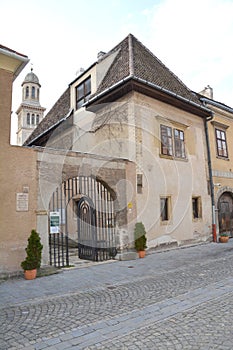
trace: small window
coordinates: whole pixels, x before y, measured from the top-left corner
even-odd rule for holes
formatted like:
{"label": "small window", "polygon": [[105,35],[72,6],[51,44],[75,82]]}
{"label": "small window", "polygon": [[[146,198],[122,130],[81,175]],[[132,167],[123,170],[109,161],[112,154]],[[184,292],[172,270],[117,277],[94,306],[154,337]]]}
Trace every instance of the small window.
{"label": "small window", "polygon": [[29,87],[27,86],[26,88],[26,92],[25,97],[28,98],[29,96]]}
{"label": "small window", "polygon": [[140,194],[142,193],[142,174],[137,174],[137,193]]}
{"label": "small window", "polygon": [[160,213],[161,221],[168,221],[170,218],[170,197],[161,197],[160,200]]}
{"label": "small window", "polygon": [[181,158],[185,158],[185,154],[184,139],[184,132],[182,130],[174,129],[174,141],[175,157]]}
{"label": "small window", "polygon": [[35,97],[35,87],[32,87],[31,96],[34,100]]}
{"label": "small window", "polygon": [[35,123],[35,116],[36,115],[32,114],[31,119],[31,124],[34,125]]}
{"label": "small window", "polygon": [[30,113],[27,113],[27,125],[30,125]]}
{"label": "small window", "polygon": [[202,216],[201,199],[201,197],[192,197],[192,211],[193,219],[200,219]]}
{"label": "small window", "polygon": [[91,77],[90,77],[76,87],[76,109],[77,109],[81,108],[83,104],[87,101],[91,94]]}
{"label": "small window", "polygon": [[36,123],[38,126],[39,122],[39,115],[37,115],[36,118]]}
{"label": "small window", "polygon": [[162,125],[161,126],[161,153],[164,155],[171,155],[173,154],[172,143],[172,129],[173,128]]}
{"label": "small window", "polygon": [[224,130],[216,129],[215,128],[216,135],[217,153],[218,156],[227,158],[228,156],[227,145],[226,136],[226,132]]}

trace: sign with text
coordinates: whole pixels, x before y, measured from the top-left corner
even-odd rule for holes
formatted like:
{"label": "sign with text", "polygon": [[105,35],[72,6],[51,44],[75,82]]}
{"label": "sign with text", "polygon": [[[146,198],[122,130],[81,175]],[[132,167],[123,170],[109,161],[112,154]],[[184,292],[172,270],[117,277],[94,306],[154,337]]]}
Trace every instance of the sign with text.
{"label": "sign with text", "polygon": [[28,195],[29,197],[28,193],[17,193],[16,196],[16,211],[28,211]]}
{"label": "sign with text", "polygon": [[60,227],[60,213],[58,212],[50,212],[50,233],[59,233]]}

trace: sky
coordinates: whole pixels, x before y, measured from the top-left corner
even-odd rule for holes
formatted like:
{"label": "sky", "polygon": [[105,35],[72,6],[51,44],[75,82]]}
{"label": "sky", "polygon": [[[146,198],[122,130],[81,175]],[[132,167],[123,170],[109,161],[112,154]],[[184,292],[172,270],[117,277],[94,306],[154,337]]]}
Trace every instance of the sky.
{"label": "sky", "polygon": [[233,52],[233,0],[105,0],[0,0],[0,9],[1,19],[0,24],[1,44],[28,56],[30,61],[14,82],[13,86],[12,117],[12,139],[14,143],[17,120],[16,111],[22,100],[22,89],[21,85],[27,73],[33,68],[34,73],[38,76],[41,86],[40,99],[41,106],[46,108],[47,113],[73,80],[81,67],[86,69],[97,60],[98,51],[108,52],[130,33],[131,33],[149,49],[175,74],[192,90],[199,92],[209,85],[213,88],[214,99],[233,107],[233,66],[232,62]]}

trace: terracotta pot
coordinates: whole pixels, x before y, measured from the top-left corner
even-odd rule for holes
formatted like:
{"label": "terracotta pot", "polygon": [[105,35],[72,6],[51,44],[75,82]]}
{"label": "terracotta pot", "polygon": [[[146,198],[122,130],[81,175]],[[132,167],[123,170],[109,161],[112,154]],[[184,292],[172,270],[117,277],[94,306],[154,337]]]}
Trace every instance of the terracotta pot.
{"label": "terracotta pot", "polygon": [[145,250],[143,251],[138,251],[139,258],[144,258],[145,256],[145,252],[146,254]]}
{"label": "terracotta pot", "polygon": [[31,280],[36,278],[37,273],[37,269],[32,269],[34,270],[25,270],[24,272],[24,276],[26,280]]}
{"label": "terracotta pot", "polygon": [[227,236],[220,236],[219,239],[220,242],[223,243],[227,243],[229,239],[229,237]]}

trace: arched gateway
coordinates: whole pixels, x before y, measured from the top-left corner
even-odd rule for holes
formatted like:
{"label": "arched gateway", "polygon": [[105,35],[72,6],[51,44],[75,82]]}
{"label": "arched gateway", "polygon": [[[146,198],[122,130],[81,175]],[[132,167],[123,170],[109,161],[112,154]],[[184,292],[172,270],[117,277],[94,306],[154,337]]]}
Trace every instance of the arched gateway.
{"label": "arched gateway", "polygon": [[233,193],[229,191],[227,191],[222,193],[218,200],[218,213],[219,229],[219,233],[226,233],[231,237],[233,237]]}
{"label": "arched gateway", "polygon": [[103,260],[107,260],[113,258],[116,254],[115,222],[114,203],[116,197],[115,192],[108,187],[103,181],[93,176],[79,176],[69,179],[62,183],[62,185],[56,189],[51,198],[49,207],[50,213],[59,213],[60,222],[57,231],[50,230],[49,237],[50,259],[50,264],[58,267],[69,266],[69,253],[70,247],[75,247],[78,251],[78,258],[96,261]]}

